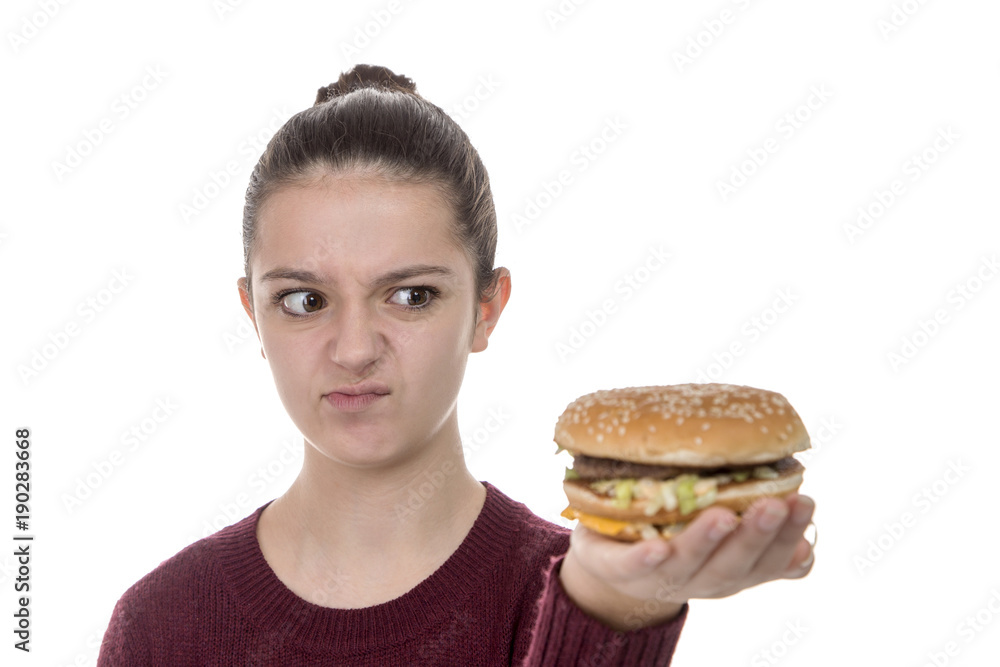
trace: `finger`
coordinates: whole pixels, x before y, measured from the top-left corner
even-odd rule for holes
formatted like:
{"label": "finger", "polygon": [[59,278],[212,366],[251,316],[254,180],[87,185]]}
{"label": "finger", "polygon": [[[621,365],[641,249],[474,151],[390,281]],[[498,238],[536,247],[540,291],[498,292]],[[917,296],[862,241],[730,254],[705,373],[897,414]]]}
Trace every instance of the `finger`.
{"label": "finger", "polygon": [[727,509],[719,507],[704,510],[678,535],[669,542],[673,549],[673,554],[668,563],[671,573],[678,578],[687,579],[700,571],[726,537],[736,530],[740,522],[735,513]]}
{"label": "finger", "polygon": [[804,577],[811,571],[814,561],[814,552],[807,539],[802,539],[797,546],[789,566],[781,576],[787,579],[796,579]]}
{"label": "finger", "polygon": [[[766,498],[756,504],[744,513],[739,527],[715,552],[692,582],[693,587],[702,583],[715,589],[721,595],[738,582],[743,582],[742,588],[749,582],[759,583],[764,580],[754,571],[758,563],[778,536],[788,517],[789,509],[782,499]],[[782,569],[789,563],[794,547],[794,543],[787,551],[781,564]]]}
{"label": "finger", "polygon": [[751,575],[763,582],[780,576],[793,564],[798,565],[808,556],[803,554],[795,560],[796,551],[812,518],[814,507],[812,499],[805,496],[792,497],[788,504],[789,511],[787,519],[782,525],[772,541],[754,564]]}
{"label": "finger", "polygon": [[612,581],[623,581],[632,580],[649,573],[671,556],[673,548],[668,541],[660,539],[644,540],[632,543],[622,542],[606,537],[587,528],[580,524],[571,534],[571,548],[577,551],[581,563],[593,576]]}
{"label": "finger", "polygon": [[795,499],[790,522],[795,527],[802,527],[803,537],[797,541],[796,549],[782,576],[786,578],[799,578],[808,574],[812,567],[817,539],[817,529],[812,519],[814,515],[814,504],[811,498],[800,496]]}

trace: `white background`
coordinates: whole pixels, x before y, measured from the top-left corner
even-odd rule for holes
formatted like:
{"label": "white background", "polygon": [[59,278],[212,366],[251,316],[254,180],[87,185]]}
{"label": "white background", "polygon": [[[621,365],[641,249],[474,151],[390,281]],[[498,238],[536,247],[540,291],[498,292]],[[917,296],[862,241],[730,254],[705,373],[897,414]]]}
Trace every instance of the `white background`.
{"label": "white background", "polygon": [[[17,426],[32,429],[32,654],[13,650],[13,546],[0,548],[1,663],[43,665],[92,665],[115,600],[138,578],[206,531],[238,519],[284,490],[301,461],[301,439],[284,413],[238,302],[243,192],[263,143],[286,117],[311,105],[317,89],[357,62],[381,63],[416,80],[420,93],[451,112],[471,136],[490,171],[499,217],[499,262],[513,273],[513,297],[485,353],[472,356],[459,403],[471,469],[544,517],[561,522],[563,457],[553,456],[553,422],[570,400],[599,388],[715,379],[781,391],[800,412],[814,439],[803,491],[816,499],[819,540],[815,570],[806,580],[768,584],[724,600],[694,601],[674,665],[928,665],[990,665],[1000,650],[1000,576],[992,515],[997,469],[998,304],[997,147],[1000,5],[985,0],[958,2],[616,2],[548,3],[381,2],[52,2],[16,0],[3,8],[3,214],[0,218],[0,281],[3,291],[2,429],[8,441]],[[0,454],[2,540],[13,545],[13,447]],[[645,266],[653,247],[671,255],[665,265]],[[850,233],[861,207],[877,214]],[[143,434],[133,448],[122,438],[133,427]],[[564,169],[570,177],[560,192],[551,184]],[[610,298],[613,312],[595,315]]]}

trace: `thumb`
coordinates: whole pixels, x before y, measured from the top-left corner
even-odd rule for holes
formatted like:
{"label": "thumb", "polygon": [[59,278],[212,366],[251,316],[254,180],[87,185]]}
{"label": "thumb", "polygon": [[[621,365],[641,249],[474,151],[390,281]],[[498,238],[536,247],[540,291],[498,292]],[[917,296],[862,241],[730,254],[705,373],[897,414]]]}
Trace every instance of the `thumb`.
{"label": "thumb", "polygon": [[631,543],[619,541],[602,535],[579,524],[571,535],[571,547],[581,564],[593,575],[606,580],[624,581],[644,576],[652,572],[672,555],[673,549],[669,541],[661,539],[649,539]]}

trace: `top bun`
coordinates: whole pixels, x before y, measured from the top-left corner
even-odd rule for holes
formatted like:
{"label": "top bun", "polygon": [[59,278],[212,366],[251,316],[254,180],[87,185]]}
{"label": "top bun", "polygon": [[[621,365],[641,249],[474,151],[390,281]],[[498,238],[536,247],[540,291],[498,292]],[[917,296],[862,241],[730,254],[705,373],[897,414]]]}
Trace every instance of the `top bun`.
{"label": "top bun", "polygon": [[557,421],[554,440],[560,447],[576,454],[641,463],[699,467],[753,464],[773,462],[810,447],[809,436],[798,414],[781,394],[751,387],[723,384],[683,384],[681,385],[636,387],[599,391],[580,397],[569,405]]}
{"label": "top bun", "polygon": [[314,106],[322,104],[336,97],[342,96],[359,89],[372,88],[416,94],[416,85],[414,81],[405,76],[397,74],[385,67],[365,64],[360,64],[355,66],[349,71],[342,73],[338,81],[330,84],[319,89],[317,95]]}

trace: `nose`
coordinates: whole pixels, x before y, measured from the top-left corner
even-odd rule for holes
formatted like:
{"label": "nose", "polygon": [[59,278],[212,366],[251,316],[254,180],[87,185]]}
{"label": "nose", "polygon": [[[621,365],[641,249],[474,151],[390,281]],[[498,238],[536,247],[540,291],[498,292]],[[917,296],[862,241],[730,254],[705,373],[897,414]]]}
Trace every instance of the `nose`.
{"label": "nose", "polygon": [[360,307],[348,308],[341,312],[339,317],[335,318],[335,323],[329,343],[330,358],[353,376],[359,378],[365,377],[372,372],[384,349],[382,338],[375,325],[373,315]]}

